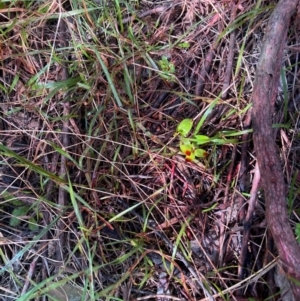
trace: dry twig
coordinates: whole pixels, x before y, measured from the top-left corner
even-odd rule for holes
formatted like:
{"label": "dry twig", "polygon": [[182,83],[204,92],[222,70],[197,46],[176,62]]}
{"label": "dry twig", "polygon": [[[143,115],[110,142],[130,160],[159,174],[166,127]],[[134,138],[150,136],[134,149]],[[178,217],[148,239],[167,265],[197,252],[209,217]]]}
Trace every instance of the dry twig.
{"label": "dry twig", "polygon": [[[233,64],[235,51],[234,51],[236,39],[236,34],[234,29],[230,35],[230,39],[228,47],[228,51],[227,62],[223,83],[222,94],[222,99],[225,99],[227,96],[233,67]],[[233,22],[236,18],[237,8],[237,4],[235,4],[233,0],[231,3],[231,22]]]}
{"label": "dry twig", "polygon": [[[70,123],[68,117],[70,113],[70,102],[67,100],[63,102],[63,115],[66,117],[63,122],[62,131],[61,142],[64,149],[67,149],[69,146],[69,131]],[[57,256],[57,260],[61,261],[63,258],[62,253],[62,249],[65,244],[65,240],[64,229],[65,226],[63,221],[59,220],[57,227],[58,227],[58,232],[60,244],[57,249],[56,256]],[[67,40],[66,33],[67,26],[64,19],[60,19],[59,29],[60,41],[62,48],[66,47]],[[66,167],[67,165],[67,159],[65,155],[61,155],[60,169],[59,174],[61,178],[66,179],[67,177],[67,171]],[[60,186],[59,189],[58,201],[59,205],[63,208],[66,204],[66,192],[64,188]],[[69,76],[68,73],[67,66],[63,65],[62,68],[62,80],[67,80]],[[66,95],[63,96],[66,97]]]}
{"label": "dry twig", "polygon": [[248,208],[246,217],[244,223],[243,239],[242,243],[242,247],[240,257],[239,268],[238,275],[240,280],[241,280],[245,277],[246,269],[245,270],[246,265],[248,250],[248,245],[249,239],[252,220],[256,202],[256,198],[259,186],[260,178],[260,172],[258,166],[258,164],[256,163],[254,172],[254,176],[251,190],[250,197],[248,204]]}

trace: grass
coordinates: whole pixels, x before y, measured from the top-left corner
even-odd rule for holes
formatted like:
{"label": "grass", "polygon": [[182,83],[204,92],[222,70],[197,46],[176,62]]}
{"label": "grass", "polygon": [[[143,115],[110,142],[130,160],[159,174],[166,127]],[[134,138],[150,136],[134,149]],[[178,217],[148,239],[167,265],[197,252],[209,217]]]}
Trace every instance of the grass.
{"label": "grass", "polygon": [[[244,190],[240,190],[238,169],[242,156],[242,144],[206,145],[208,157],[189,164],[179,152],[179,140],[174,135],[181,120],[192,118],[203,134],[212,137],[223,131],[231,131],[232,138],[239,139],[250,132],[243,124],[251,109],[250,96],[254,75],[251,69],[257,61],[255,37],[262,33],[257,24],[264,24],[273,8],[261,3],[246,2],[234,22],[230,23],[230,6],[226,4],[191,1],[177,1],[165,11],[163,2],[152,5],[146,1],[56,1],[2,1],[0,19],[1,41],[0,57],[1,131],[1,159],[2,175],[0,213],[1,299],[6,300],[90,300],[204,300],[218,294],[222,300],[233,300],[236,291],[253,300],[272,298],[265,275],[273,261],[269,260],[266,266],[262,265],[269,236],[262,228],[255,228],[249,242],[251,251],[246,280],[237,278],[241,232],[237,201],[241,199],[245,209],[250,179],[246,181]],[[234,76],[227,90],[228,98],[220,99],[230,33],[236,30],[236,48]],[[291,151],[286,161],[291,177],[289,205],[292,220],[297,223],[298,197],[292,193],[299,190],[297,172],[297,151]],[[214,46],[215,52],[202,93],[196,94],[204,59]],[[289,129],[297,135],[297,117],[284,102],[284,114],[292,119]],[[263,200],[259,200],[255,225],[264,221]],[[284,100],[288,100],[289,83],[284,81]],[[251,142],[249,148],[250,170],[254,167]],[[296,64],[282,72],[283,77],[295,71]],[[140,16],[151,9],[153,14]],[[224,226],[224,233],[220,233],[220,223]],[[221,245],[219,239],[223,234],[225,239]],[[256,295],[252,288],[257,281]],[[235,148],[237,153],[236,158],[231,155]]]}

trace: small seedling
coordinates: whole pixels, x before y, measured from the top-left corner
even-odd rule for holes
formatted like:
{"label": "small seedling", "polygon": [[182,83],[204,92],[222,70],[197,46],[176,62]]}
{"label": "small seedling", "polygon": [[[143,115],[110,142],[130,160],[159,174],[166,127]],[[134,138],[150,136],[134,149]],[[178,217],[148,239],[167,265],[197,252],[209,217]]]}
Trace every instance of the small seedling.
{"label": "small seedling", "polygon": [[171,62],[169,62],[167,57],[165,56],[164,55],[160,61],[159,59],[159,64],[161,72],[160,75],[163,78],[169,81],[174,81],[175,77],[174,75],[175,71],[175,65]]}
{"label": "small seedling", "polygon": [[[199,128],[198,125],[196,129],[191,135],[191,131],[193,127],[193,119],[184,119],[178,124],[176,131],[179,137],[180,141],[179,146],[181,151],[186,157],[186,161],[191,162],[198,158],[204,158],[209,154],[203,149],[199,148],[199,145],[207,144],[209,143],[217,145],[222,145],[230,143],[235,143],[238,141],[235,139],[226,139],[226,132],[221,132],[217,133],[214,137],[209,137],[205,135],[199,135],[197,129]],[[241,133],[231,133],[227,132],[228,136],[238,135]]]}
{"label": "small seedling", "polygon": [[181,42],[183,43],[179,43],[178,46],[179,48],[186,49],[190,47],[190,43],[188,42]]}

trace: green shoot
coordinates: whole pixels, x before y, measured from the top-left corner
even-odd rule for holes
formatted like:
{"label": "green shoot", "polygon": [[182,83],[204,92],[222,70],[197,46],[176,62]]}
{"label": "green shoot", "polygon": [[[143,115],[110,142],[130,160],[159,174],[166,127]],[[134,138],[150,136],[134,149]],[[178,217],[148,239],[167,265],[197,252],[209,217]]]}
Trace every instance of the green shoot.
{"label": "green shoot", "polygon": [[169,62],[167,57],[165,56],[163,56],[161,60],[159,60],[158,64],[159,64],[161,71],[160,76],[164,79],[168,80],[169,81],[174,81],[175,79],[174,72],[175,74],[175,67],[173,63]]}
{"label": "green shoot", "polygon": [[242,135],[245,131],[238,132],[234,132],[225,131],[217,133],[215,136],[211,137],[204,135],[198,135],[199,129],[199,122],[195,131],[191,135],[191,131],[193,126],[193,119],[183,119],[179,124],[176,129],[178,135],[180,140],[179,146],[181,151],[185,156],[186,161],[193,162],[197,158],[203,158],[207,157],[208,153],[204,149],[198,148],[199,145],[210,144],[219,145],[232,144],[237,143],[237,139],[228,139],[227,137]]}

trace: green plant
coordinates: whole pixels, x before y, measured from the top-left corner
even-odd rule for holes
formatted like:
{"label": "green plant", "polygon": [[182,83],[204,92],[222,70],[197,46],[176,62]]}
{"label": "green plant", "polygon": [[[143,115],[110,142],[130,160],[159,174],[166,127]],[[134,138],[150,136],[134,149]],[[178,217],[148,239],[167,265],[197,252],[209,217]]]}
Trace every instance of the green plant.
{"label": "green plant", "polygon": [[180,139],[179,146],[181,151],[186,157],[186,161],[191,162],[198,158],[205,158],[208,154],[206,150],[199,148],[200,145],[208,144],[221,145],[232,143],[237,143],[237,139],[231,139],[227,137],[240,136],[248,131],[237,131],[239,132],[231,131],[222,131],[218,132],[215,136],[211,137],[204,135],[198,134],[200,130],[202,125],[208,114],[206,113],[210,112],[214,104],[212,103],[199,122],[195,130],[192,132],[193,124],[193,119],[185,119],[181,121],[177,127],[176,132]]}
{"label": "green plant", "polygon": [[172,81],[175,79],[174,75],[175,71],[175,67],[173,63],[169,62],[167,57],[165,56],[163,56],[162,59],[158,61],[161,71],[160,76],[165,79],[171,81]]}
{"label": "green plant", "polygon": [[[25,205],[21,205],[13,210],[12,215],[9,222],[10,226],[15,227],[19,226],[21,222],[22,217],[27,216],[29,215],[31,208],[30,206]],[[31,231],[37,231],[38,229],[38,224],[35,217],[34,216],[30,216],[29,218],[28,216],[28,226]]]}
{"label": "green plant", "polygon": [[217,134],[217,135],[213,137],[209,137],[204,135],[198,135],[198,131],[196,130],[189,136],[193,126],[193,119],[184,119],[178,125],[176,130],[179,136],[180,141],[179,146],[181,151],[186,157],[186,161],[190,162],[195,160],[197,158],[202,158],[206,157],[208,153],[203,149],[199,148],[199,145],[210,143],[218,144],[237,143],[236,139],[227,139],[223,137],[221,132]]}
{"label": "green plant", "polygon": [[[2,192],[2,197],[5,201],[4,204],[8,204],[12,207],[14,208],[10,216],[9,223],[10,227],[18,227],[21,223],[21,221],[25,222],[28,224],[28,228],[32,231],[38,231],[39,227],[38,225],[38,221],[42,215],[37,211],[38,205],[36,204],[32,204],[34,205],[30,206],[25,203],[17,198],[12,194],[7,191],[3,191],[5,192]],[[6,210],[5,205],[1,205],[1,210]]]}
{"label": "green plant", "polygon": [[188,49],[190,47],[190,43],[188,42],[181,42],[183,43],[179,43],[178,46],[179,48],[184,49]]}

